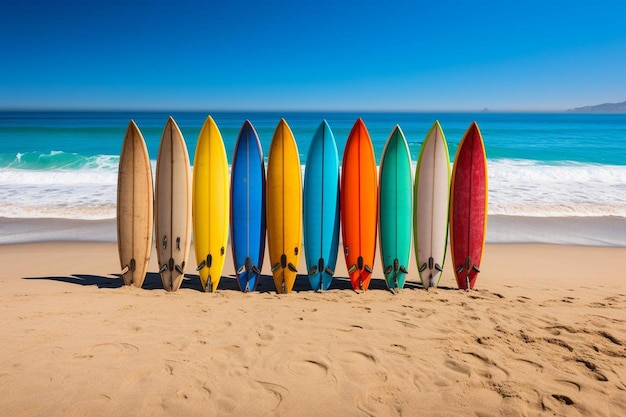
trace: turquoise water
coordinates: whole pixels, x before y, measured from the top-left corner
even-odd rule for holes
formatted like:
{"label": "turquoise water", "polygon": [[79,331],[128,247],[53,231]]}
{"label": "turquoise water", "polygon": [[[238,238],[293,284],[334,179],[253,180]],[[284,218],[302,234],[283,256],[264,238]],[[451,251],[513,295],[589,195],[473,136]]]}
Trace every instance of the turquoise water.
{"label": "turquoise water", "polygon": [[[363,118],[369,130],[378,161],[388,135],[397,123],[403,128],[415,164],[424,137],[435,120],[439,120],[447,138],[452,159],[463,134],[472,121],[476,120],[483,134],[489,165],[490,199],[489,214],[537,217],[594,217],[611,216],[626,217],[626,115],[563,114],[467,113],[301,113],[211,112],[221,130],[230,160],[240,127],[245,119],[250,119],[257,130],[266,156],[276,124],[283,116],[292,128],[298,144],[301,161],[305,167],[308,146],[319,123],[325,118],[333,130],[341,157],[348,134],[357,117]],[[119,154],[128,121],[134,119],[145,137],[151,160],[156,160],[161,133],[169,114],[141,112],[0,112],[0,217],[17,218],[52,217],[87,219],[114,218]],[[192,162],[199,131],[208,113],[172,113],[186,140]]]}

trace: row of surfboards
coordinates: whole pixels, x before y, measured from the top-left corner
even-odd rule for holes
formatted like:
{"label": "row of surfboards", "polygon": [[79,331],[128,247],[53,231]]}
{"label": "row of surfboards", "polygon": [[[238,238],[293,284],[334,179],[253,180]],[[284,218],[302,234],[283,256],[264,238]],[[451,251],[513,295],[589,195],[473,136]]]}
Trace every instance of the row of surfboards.
{"label": "row of surfboards", "polygon": [[185,273],[193,228],[196,269],[204,290],[214,292],[218,287],[223,269],[229,232],[237,280],[242,291],[255,291],[264,261],[266,234],[272,274],[277,293],[290,293],[297,277],[301,243],[304,247],[308,277],[313,290],[328,290],[331,285],[338,256],[340,228],[342,236],[342,248],[350,280],[355,290],[367,290],[371,279],[378,237],[386,284],[391,290],[402,289],[408,274],[412,232],[419,277],[425,288],[438,285],[444,265],[449,231],[454,272],[459,289],[471,289],[475,285],[484,246],[487,215],[487,164],[482,136],[476,122],[472,123],[461,140],[451,173],[447,143],[439,122],[435,122],[423,142],[413,181],[411,158],[405,136],[397,124],[386,141],[378,172],[371,139],[363,120],[359,117],[349,134],[340,167],[335,138],[327,122],[323,121],[315,133],[308,152],[303,187],[298,149],[293,133],[285,120],[281,119],[275,130],[268,155],[267,172],[258,135],[250,121],[244,121],[235,146],[230,176],[225,147],[218,126],[209,115],[199,134],[192,173],[185,141],[174,119],[170,117],[164,128],[157,159],[154,195],[150,162],[145,142],[137,125],[131,119],[123,144],[119,168],[117,206],[118,246],[123,278],[126,285],[142,286],[147,271],[153,236],[153,225],[160,274],[165,290],[174,291],[180,287]]}

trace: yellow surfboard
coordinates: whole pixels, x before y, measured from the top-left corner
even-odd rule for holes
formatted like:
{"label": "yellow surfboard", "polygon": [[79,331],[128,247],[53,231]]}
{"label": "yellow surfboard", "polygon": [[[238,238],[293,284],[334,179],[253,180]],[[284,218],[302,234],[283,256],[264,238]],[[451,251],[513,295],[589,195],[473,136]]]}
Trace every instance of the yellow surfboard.
{"label": "yellow surfboard", "polygon": [[202,286],[207,291],[213,292],[217,289],[223,269],[228,236],[229,216],[229,182],[228,161],[222,137],[218,127],[212,117],[208,116],[204,123],[200,132],[196,148],[193,167],[193,228],[195,256]]}
{"label": "yellow surfboard", "polygon": [[301,168],[297,144],[290,128],[285,120],[281,119],[276,128],[271,144],[268,159],[266,198],[267,204],[267,224],[268,246],[272,272],[277,293],[290,293],[296,280],[302,235],[302,199]]}

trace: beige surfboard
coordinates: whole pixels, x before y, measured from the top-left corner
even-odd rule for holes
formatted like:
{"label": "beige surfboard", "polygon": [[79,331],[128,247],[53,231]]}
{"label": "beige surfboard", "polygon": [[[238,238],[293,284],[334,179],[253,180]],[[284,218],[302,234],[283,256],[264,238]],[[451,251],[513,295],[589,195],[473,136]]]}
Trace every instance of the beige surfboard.
{"label": "beige surfboard", "polygon": [[159,269],[164,288],[168,291],[175,291],[179,289],[182,282],[190,248],[191,230],[191,174],[189,157],[183,135],[171,116],[165,126],[160,145],[156,169],[155,201],[156,245]]}
{"label": "beige surfboard", "polygon": [[117,226],[118,248],[123,280],[125,285],[133,285],[137,287],[141,287],[145,279],[150,256],[153,228],[153,188],[151,167],[147,149],[144,139],[135,122],[131,120],[128,126],[122,147],[120,158],[118,174],[117,203]]}

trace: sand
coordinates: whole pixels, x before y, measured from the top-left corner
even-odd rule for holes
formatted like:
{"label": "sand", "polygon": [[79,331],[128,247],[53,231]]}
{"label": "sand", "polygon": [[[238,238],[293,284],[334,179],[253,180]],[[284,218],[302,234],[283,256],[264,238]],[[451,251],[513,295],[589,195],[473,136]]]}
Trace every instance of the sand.
{"label": "sand", "polygon": [[412,281],[397,295],[384,290],[379,261],[371,290],[360,294],[350,290],[342,257],[338,263],[336,289],[323,293],[311,292],[304,276],[299,277],[294,294],[276,295],[270,278],[265,276],[257,294],[239,293],[229,260],[217,294],[202,293],[196,275],[189,275],[178,293],[166,293],[160,285],[154,252],[144,289],[122,287],[115,242],[45,242],[0,245],[0,312],[3,318],[0,346],[0,414],[4,416],[159,416],[163,415],[236,416],[280,415],[285,416],[459,416],[525,416],[546,415],[625,416],[626,408],[626,249],[534,244],[488,244],[476,291],[456,291],[449,261],[438,290],[425,291]]}

